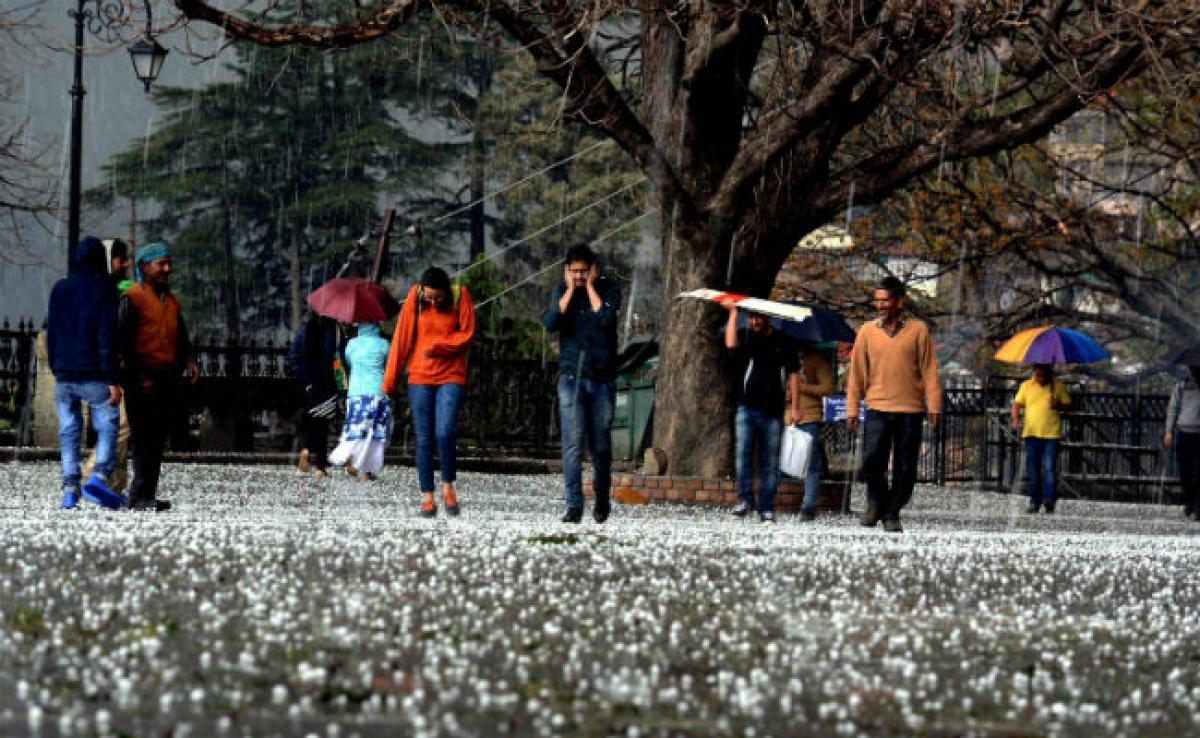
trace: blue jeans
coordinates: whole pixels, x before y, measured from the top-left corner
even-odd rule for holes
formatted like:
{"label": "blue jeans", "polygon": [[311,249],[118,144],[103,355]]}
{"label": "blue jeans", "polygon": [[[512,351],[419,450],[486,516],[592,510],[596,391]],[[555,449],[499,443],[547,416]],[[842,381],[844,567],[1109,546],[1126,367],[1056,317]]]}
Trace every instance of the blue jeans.
{"label": "blue jeans", "polygon": [[598,501],[607,500],[611,487],[611,471],[612,459],[611,434],[615,397],[615,383],[559,375],[558,391],[566,504],[568,508],[582,508],[584,503],[582,488],[582,453],[585,437],[593,465],[593,490]]}
{"label": "blue jeans", "polygon": [[[885,520],[898,520],[901,510],[910,501],[916,483],[922,438],[923,413],[905,413],[868,410],[866,415],[863,464],[863,473],[867,486],[868,505],[874,507]],[[891,461],[892,477],[889,485],[888,476],[889,458]]]}
{"label": "blue jeans", "polygon": [[1026,460],[1026,486],[1031,504],[1054,503],[1056,499],[1056,463],[1059,439],[1027,437],[1024,439]]}
{"label": "blue jeans", "polygon": [[779,462],[783,424],[782,416],[762,412],[738,404],[735,423],[736,437],[736,468],[739,497],[742,501],[754,507],[753,484],[753,464],[754,452],[757,447],[759,459],[760,484],[758,509],[763,512],[773,512],[780,476]]}
{"label": "blue jeans", "polygon": [[812,422],[802,424],[798,427],[812,438],[812,444],[808,472],[805,478],[805,493],[801,509],[805,513],[815,513],[820,491],[820,482],[825,464],[824,454],[820,439],[821,422]]}
{"label": "blue jeans", "polygon": [[465,394],[465,385],[456,382],[438,385],[424,385],[408,384],[408,391],[416,438],[416,460],[420,490],[424,492],[432,492],[434,488],[433,459],[433,441],[435,437],[440,465],[442,483],[453,483],[456,479],[456,429],[457,419]]}
{"label": "blue jeans", "polygon": [[57,382],[55,393],[56,408],[59,421],[60,450],[63,473],[63,490],[79,490],[81,471],[80,438],[83,425],[81,401],[88,403],[93,426],[97,433],[96,460],[93,473],[102,479],[107,479],[115,465],[116,440],[119,428],[120,407],[108,404],[110,397],[109,386],[103,382],[95,381],[91,382]]}

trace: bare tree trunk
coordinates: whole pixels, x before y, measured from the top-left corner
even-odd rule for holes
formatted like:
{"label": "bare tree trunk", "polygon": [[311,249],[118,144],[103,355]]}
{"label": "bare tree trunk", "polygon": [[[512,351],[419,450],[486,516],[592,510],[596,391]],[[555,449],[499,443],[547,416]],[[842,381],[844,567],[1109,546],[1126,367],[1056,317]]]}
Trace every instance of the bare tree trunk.
{"label": "bare tree trunk", "polygon": [[299,330],[301,322],[302,310],[302,303],[300,281],[300,259],[301,225],[298,221],[293,221],[291,232],[289,276],[291,295],[291,329],[293,333]]}
{"label": "bare tree trunk", "polygon": [[224,271],[222,283],[222,301],[225,309],[226,321],[226,337],[230,345],[235,346],[240,345],[240,302],[236,284],[235,265],[233,250],[232,223],[232,205],[227,201],[222,202],[222,242],[224,262]]}
{"label": "bare tree trunk", "polygon": [[[701,286],[722,284],[723,266],[712,250],[690,244],[672,235],[665,242],[667,261],[663,276],[663,315],[660,342],[662,349],[656,383],[654,445],[666,453],[669,473],[675,475],[730,476],[733,469],[733,401],[731,368],[728,353],[723,346],[721,329],[727,317],[726,311],[713,304],[674,299],[679,292]],[[706,418],[713,422],[697,422],[697,418]]]}
{"label": "bare tree trunk", "polygon": [[678,172],[693,202],[690,208],[659,193],[663,229],[663,311],[660,340],[662,348],[656,384],[654,445],[666,453],[669,474],[725,477],[732,473],[734,437],[733,421],[732,366],[720,332],[728,314],[715,305],[674,299],[679,292],[702,287],[728,287],[727,270],[737,204],[731,202],[729,212],[705,209],[736,153],[742,125],[740,104],[730,106],[730,100],[741,100],[765,27],[759,18],[749,18],[745,38],[720,52],[737,57],[737,62],[720,74],[706,74],[687,80],[689,70],[695,71],[705,57],[706,43],[689,44],[681,34],[706,38],[729,28],[730,19],[709,11],[690,17],[696,28],[683,28],[659,6],[646,6],[643,32],[645,87],[644,119],[658,146],[666,153],[666,164]]}

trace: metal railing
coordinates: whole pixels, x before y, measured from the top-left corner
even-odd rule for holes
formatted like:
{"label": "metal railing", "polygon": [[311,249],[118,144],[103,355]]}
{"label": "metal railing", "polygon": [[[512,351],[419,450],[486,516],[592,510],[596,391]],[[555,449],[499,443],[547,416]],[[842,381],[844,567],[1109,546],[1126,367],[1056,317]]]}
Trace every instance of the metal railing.
{"label": "metal railing", "polygon": [[23,320],[13,329],[6,319],[0,326],[0,435],[12,442],[21,438],[28,423],[31,410],[33,357],[37,331],[32,322]]}
{"label": "metal railing", "polygon": [[[1072,386],[1073,408],[1066,413],[1059,472],[1064,494],[1117,499],[1157,497],[1179,485],[1173,457],[1159,446],[1168,398],[1161,394],[1091,392]],[[207,342],[194,346],[202,380],[191,390],[187,438],[180,438],[177,446],[219,450],[291,450],[301,406],[300,392],[289,370],[287,345],[254,343],[233,347]],[[993,489],[1011,490],[1021,486],[1021,440],[1009,427],[1009,410],[1017,386],[1009,379],[979,383],[950,384],[945,388],[943,422],[935,433],[925,424],[918,471],[920,481],[928,483],[976,482]],[[468,397],[458,423],[460,444],[482,450],[550,452],[558,445],[555,381],[557,363],[528,359],[495,358],[479,346],[471,352]],[[0,430],[11,444],[22,437],[13,431],[27,422],[32,404],[32,374],[36,328],[24,320],[16,328],[0,325]],[[853,446],[844,425],[826,424],[822,437],[828,456],[851,460]],[[401,393],[393,410],[398,422],[392,443],[399,449],[409,450],[413,443],[407,398]]]}

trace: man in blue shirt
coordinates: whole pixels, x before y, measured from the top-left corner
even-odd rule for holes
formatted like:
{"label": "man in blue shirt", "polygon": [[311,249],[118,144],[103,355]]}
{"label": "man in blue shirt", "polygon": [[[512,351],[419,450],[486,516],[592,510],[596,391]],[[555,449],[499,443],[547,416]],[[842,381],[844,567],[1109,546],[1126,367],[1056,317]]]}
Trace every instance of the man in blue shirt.
{"label": "man in blue shirt", "polygon": [[582,518],[584,502],[582,490],[582,449],[585,437],[593,463],[594,521],[604,524],[610,512],[611,466],[611,432],[615,395],[615,372],[617,349],[616,325],[621,301],[620,287],[614,280],[600,276],[595,254],[587,245],[573,246],[567,253],[563,284],[558,286],[542,321],[547,330],[559,332],[559,370],[558,389],[566,506],[562,522],[579,523]]}

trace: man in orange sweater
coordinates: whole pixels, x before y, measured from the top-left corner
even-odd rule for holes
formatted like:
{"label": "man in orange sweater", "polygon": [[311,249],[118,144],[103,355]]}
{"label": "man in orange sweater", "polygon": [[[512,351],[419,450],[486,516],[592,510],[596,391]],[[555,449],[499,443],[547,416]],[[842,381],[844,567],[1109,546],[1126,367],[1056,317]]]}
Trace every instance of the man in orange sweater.
{"label": "man in orange sweater", "polygon": [[[931,429],[936,430],[942,409],[942,393],[934,347],[927,325],[922,321],[904,314],[905,288],[900,279],[890,276],[881,281],[873,296],[879,318],[863,325],[857,335],[850,365],[847,395],[847,424],[852,435],[857,435],[861,402],[865,399],[867,406],[863,471],[867,484],[868,506],[860,521],[866,526],[873,526],[882,519],[887,532],[902,532],[900,512],[910,499],[915,485],[922,434],[922,421],[927,412]],[[886,475],[890,456],[893,472],[890,486]]]}

